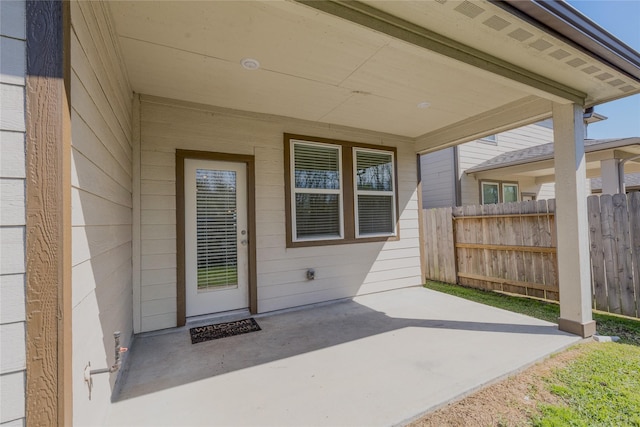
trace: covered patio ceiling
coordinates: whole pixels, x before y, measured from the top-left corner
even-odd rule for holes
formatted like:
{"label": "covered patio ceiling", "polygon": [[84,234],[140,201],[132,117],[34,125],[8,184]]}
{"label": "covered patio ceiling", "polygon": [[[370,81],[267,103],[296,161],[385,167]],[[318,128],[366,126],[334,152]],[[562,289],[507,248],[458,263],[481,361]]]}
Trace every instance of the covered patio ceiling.
{"label": "covered patio ceiling", "polygon": [[[552,102],[594,104],[640,92],[640,81],[619,68],[596,60],[589,52],[490,2],[441,0],[389,2],[302,2],[284,1],[260,2],[108,2],[131,84],[136,92],[204,104],[377,131],[416,138],[423,151],[549,117]],[[261,64],[258,70],[243,69],[241,59],[254,58]]]}

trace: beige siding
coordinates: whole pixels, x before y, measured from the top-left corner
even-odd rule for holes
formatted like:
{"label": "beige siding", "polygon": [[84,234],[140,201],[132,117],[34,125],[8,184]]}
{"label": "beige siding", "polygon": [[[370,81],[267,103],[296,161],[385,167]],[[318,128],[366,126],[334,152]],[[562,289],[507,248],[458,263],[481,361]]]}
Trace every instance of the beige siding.
{"label": "beige siding", "polygon": [[74,425],[97,425],[102,423],[109,407],[116,376],[106,374],[94,376],[91,400],[83,378],[84,367],[89,361],[93,369],[108,367],[114,363],[113,331],[122,331],[122,345],[127,346],[132,336],[132,150],[131,145],[132,93],[120,57],[119,50],[104,3],[98,2],[71,2],[72,27],[71,44],[72,66],[71,86],[72,94],[72,219],[73,393]]}
{"label": "beige siding", "polygon": [[0,320],[0,424],[20,426],[24,424],[25,408],[24,390],[26,361],[25,342],[25,147],[25,119],[24,108],[26,52],[25,31],[25,3],[20,1],[1,1],[0,6],[0,116]]}
{"label": "beige siding", "polygon": [[540,185],[538,189],[537,199],[540,200],[547,199],[551,199],[555,198],[555,184],[553,183],[547,183]]}
{"label": "beige siding", "polygon": [[443,207],[456,206],[455,189],[455,152],[454,148],[448,148],[420,156],[421,165],[422,187],[422,201],[424,209]]}
{"label": "beige siding", "polygon": [[[489,143],[481,141],[473,141],[459,146],[459,162],[461,186],[461,197],[463,205],[476,204],[480,203],[479,192],[479,183],[477,179],[464,173],[468,169],[506,152],[527,148],[537,145],[548,143],[553,141],[553,129],[535,124],[526,126],[496,135],[497,143]],[[539,193],[538,185],[535,189],[531,189],[529,183],[521,183],[527,186],[527,191]],[[524,191],[521,187],[519,191]]]}
{"label": "beige siding", "polygon": [[[256,182],[258,305],[260,312],[264,312],[384,290],[420,284],[417,195],[416,190],[416,160],[412,141],[403,138],[257,114],[245,113],[143,96],[141,107],[141,330],[145,331],[176,326],[175,171],[175,148],[254,155],[256,159]],[[283,136],[285,132],[398,147],[398,169],[401,240],[393,242],[286,249],[285,244],[285,213]],[[305,273],[308,268],[316,268],[316,281],[305,281]]]}

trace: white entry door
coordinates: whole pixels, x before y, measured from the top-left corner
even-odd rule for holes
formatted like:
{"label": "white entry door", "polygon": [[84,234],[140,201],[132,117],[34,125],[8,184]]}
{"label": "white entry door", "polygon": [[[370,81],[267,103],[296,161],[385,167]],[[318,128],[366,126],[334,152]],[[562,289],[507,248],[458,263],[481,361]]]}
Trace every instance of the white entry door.
{"label": "white entry door", "polygon": [[186,313],[187,317],[245,308],[249,306],[248,289],[248,251],[247,190],[246,167],[244,163],[205,160],[185,159],[184,172],[185,194],[185,269]]}

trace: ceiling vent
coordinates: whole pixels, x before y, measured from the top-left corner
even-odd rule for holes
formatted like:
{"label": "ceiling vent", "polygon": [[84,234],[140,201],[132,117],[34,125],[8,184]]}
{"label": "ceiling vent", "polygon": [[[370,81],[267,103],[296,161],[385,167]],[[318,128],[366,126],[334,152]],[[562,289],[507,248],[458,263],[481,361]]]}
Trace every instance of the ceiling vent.
{"label": "ceiling vent", "polygon": [[512,38],[521,42],[533,37],[533,34],[527,31],[520,28],[519,28],[508,34],[508,35]]}
{"label": "ceiling vent", "polygon": [[474,4],[469,1],[464,1],[453,9],[466,16],[471,18],[475,18],[486,10]]}
{"label": "ceiling vent", "polygon": [[602,81],[612,78],[613,76],[612,74],[605,72],[604,73],[597,75],[596,78]]}
{"label": "ceiling vent", "polygon": [[587,62],[579,58],[575,58],[567,62],[567,64],[573,67],[578,67],[583,65]]}
{"label": "ceiling vent", "polygon": [[599,68],[592,65],[588,67],[583,69],[582,71],[587,74],[592,74],[600,70]]}
{"label": "ceiling vent", "polygon": [[558,60],[561,60],[565,58],[570,55],[570,53],[562,49],[558,49],[553,52],[552,51],[549,55],[554,58]]}
{"label": "ceiling vent", "polygon": [[547,41],[542,39],[539,39],[529,44],[531,47],[539,51],[543,51],[553,46],[553,44]]}
{"label": "ceiling vent", "polygon": [[495,15],[488,19],[483,22],[483,24],[497,31],[501,31],[502,30],[510,25],[510,22],[507,21]]}

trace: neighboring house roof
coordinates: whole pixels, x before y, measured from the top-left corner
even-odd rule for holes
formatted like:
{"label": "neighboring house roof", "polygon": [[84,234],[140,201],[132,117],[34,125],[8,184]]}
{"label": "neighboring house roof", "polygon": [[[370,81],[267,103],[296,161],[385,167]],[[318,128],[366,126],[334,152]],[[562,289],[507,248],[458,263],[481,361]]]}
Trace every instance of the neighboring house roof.
{"label": "neighboring house roof", "polygon": [[[540,161],[553,159],[554,155],[554,143],[547,143],[524,149],[503,153],[476,166],[467,170],[467,174],[503,168],[503,167],[519,165]],[[587,139],[584,144],[586,153],[635,145],[640,145],[640,137],[631,137],[631,138],[591,140]]]}
{"label": "neighboring house roof", "polygon": [[[627,189],[632,188],[640,187],[640,173],[631,173],[629,174],[625,174],[625,185]],[[602,177],[596,177],[591,179],[591,190],[602,191]]]}

